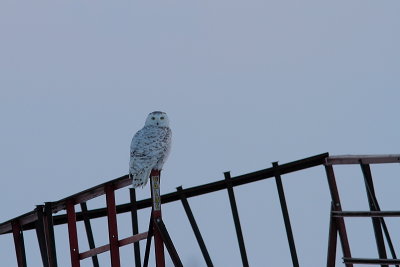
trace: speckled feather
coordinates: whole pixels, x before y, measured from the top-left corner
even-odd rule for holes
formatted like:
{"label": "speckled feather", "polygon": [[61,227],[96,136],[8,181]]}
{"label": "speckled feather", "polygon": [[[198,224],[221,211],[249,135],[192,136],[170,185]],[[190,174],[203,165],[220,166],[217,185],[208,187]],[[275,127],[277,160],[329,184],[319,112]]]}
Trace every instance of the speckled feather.
{"label": "speckled feather", "polygon": [[[169,154],[171,143],[171,129],[169,128],[167,122],[166,126],[150,125],[146,125],[134,135],[131,144],[129,171],[130,176],[133,180],[133,187],[143,187],[147,184],[150,173],[152,169],[161,170]],[[154,112],[148,115],[157,114]]]}

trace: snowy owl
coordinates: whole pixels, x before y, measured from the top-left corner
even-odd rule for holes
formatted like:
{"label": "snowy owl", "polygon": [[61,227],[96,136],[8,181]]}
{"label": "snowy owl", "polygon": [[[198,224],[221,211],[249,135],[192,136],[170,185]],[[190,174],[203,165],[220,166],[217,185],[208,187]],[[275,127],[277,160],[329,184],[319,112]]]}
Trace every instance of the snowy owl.
{"label": "snowy owl", "polygon": [[154,111],[148,115],[144,127],[133,136],[130,148],[129,176],[134,180],[132,184],[134,188],[141,186],[144,187],[147,183],[152,169],[161,170],[166,160],[170,150],[171,142],[171,130],[169,127],[169,120],[166,113],[159,111]]}

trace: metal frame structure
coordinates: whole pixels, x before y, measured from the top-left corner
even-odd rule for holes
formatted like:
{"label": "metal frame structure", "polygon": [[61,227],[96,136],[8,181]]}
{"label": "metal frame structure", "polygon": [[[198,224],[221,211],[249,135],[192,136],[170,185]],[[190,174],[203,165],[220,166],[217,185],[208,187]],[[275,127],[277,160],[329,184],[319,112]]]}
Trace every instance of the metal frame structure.
{"label": "metal frame structure", "polygon": [[[332,199],[328,248],[327,267],[335,267],[337,234],[340,238],[344,257],[343,258],[346,267],[353,267],[353,264],[368,264],[381,265],[381,267],[388,267],[390,264],[399,267],[400,261],[397,257],[394,248],[384,217],[389,216],[396,216],[400,217],[400,213],[396,211],[381,211],[375,192],[370,165],[373,164],[396,163],[400,163],[400,155],[382,155],[378,156],[333,156],[326,158],[324,165],[325,167]],[[369,203],[370,211],[342,211],[342,206],[340,200],[338,188],[336,182],[333,165],[353,165],[355,164],[359,165],[363,174],[367,197]],[[344,217],[370,217],[372,221],[379,258],[378,259],[364,258],[352,258],[345,224]],[[391,254],[392,259],[388,259],[386,251],[385,238]]]}
{"label": "metal frame structure", "polygon": [[[348,156],[330,156],[326,153],[280,165],[275,161],[270,168],[234,177],[228,172],[224,173],[224,179],[210,183],[185,189],[177,186],[177,191],[160,196],[159,185],[160,173],[153,171],[150,176],[152,197],[137,201],[134,188],[130,188],[130,202],[116,206],[115,197],[115,191],[121,188],[129,186],[133,181],[126,175],[86,190],[55,202],[47,202],[43,205],[39,205],[32,211],[0,224],[0,235],[7,234],[13,235],[16,256],[18,267],[27,267],[23,232],[35,229],[37,235],[43,266],[48,267],[57,267],[56,247],[54,233],[54,226],[67,224],[70,244],[71,267],[79,267],[81,260],[91,257],[94,267],[100,266],[96,255],[109,251],[111,267],[120,267],[119,247],[133,243],[135,267],[147,266],[149,257],[151,240],[154,235],[156,263],[158,267],[165,267],[164,256],[164,246],[166,247],[175,266],[183,266],[162,219],[161,212],[161,199],[164,204],[180,200],[187,216],[207,266],[214,266],[188,201],[189,198],[222,190],[227,190],[243,267],[249,266],[244,239],[234,192],[234,187],[270,178],[275,178],[278,193],[293,266],[298,267],[299,263],[282,181],[282,175],[318,166],[324,166],[332,199],[328,242],[327,267],[335,267],[337,240],[339,236],[343,254],[343,261],[346,267],[351,267],[355,264],[374,264],[384,266],[393,265],[400,266],[400,261],[396,256],[392,242],[385,222],[384,217],[400,217],[400,211],[381,211],[378,202],[373,185],[370,164],[400,163],[400,155]],[[370,209],[369,211],[343,211],[341,204],[333,166],[339,164],[359,164],[363,173]],[[372,221],[379,257],[378,259],[360,258],[352,258],[344,220],[345,217],[369,217]],[[97,247],[95,245],[90,220],[107,216],[108,226],[109,244]],[[117,214],[131,212],[132,224],[132,236],[119,240],[118,233]],[[139,234],[137,210],[152,207],[151,216],[148,231]],[[78,221],[84,222],[90,250],[82,252],[79,250],[77,226]],[[86,201],[103,195],[106,196],[106,208],[87,210]],[[139,241],[147,239],[143,265],[141,259]],[[386,239],[392,259],[387,259],[385,240]],[[76,212],[75,207],[78,203],[81,207],[81,212]],[[66,214],[56,215],[60,210],[65,210]]]}

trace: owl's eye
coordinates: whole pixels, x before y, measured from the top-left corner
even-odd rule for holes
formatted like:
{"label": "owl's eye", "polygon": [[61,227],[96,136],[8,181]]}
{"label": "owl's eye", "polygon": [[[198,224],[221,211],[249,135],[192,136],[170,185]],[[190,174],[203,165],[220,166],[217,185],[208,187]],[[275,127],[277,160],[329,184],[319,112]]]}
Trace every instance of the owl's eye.
{"label": "owl's eye", "polygon": [[161,120],[164,120],[164,117],[160,117]]}
{"label": "owl's eye", "polygon": [[155,120],[155,117],[150,118],[153,120]]}

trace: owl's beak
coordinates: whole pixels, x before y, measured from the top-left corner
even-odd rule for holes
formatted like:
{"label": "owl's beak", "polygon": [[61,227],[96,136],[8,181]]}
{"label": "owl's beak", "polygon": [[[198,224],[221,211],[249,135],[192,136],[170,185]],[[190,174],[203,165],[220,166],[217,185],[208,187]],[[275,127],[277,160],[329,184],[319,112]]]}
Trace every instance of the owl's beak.
{"label": "owl's beak", "polygon": [[157,123],[157,127],[159,125],[158,121]]}

